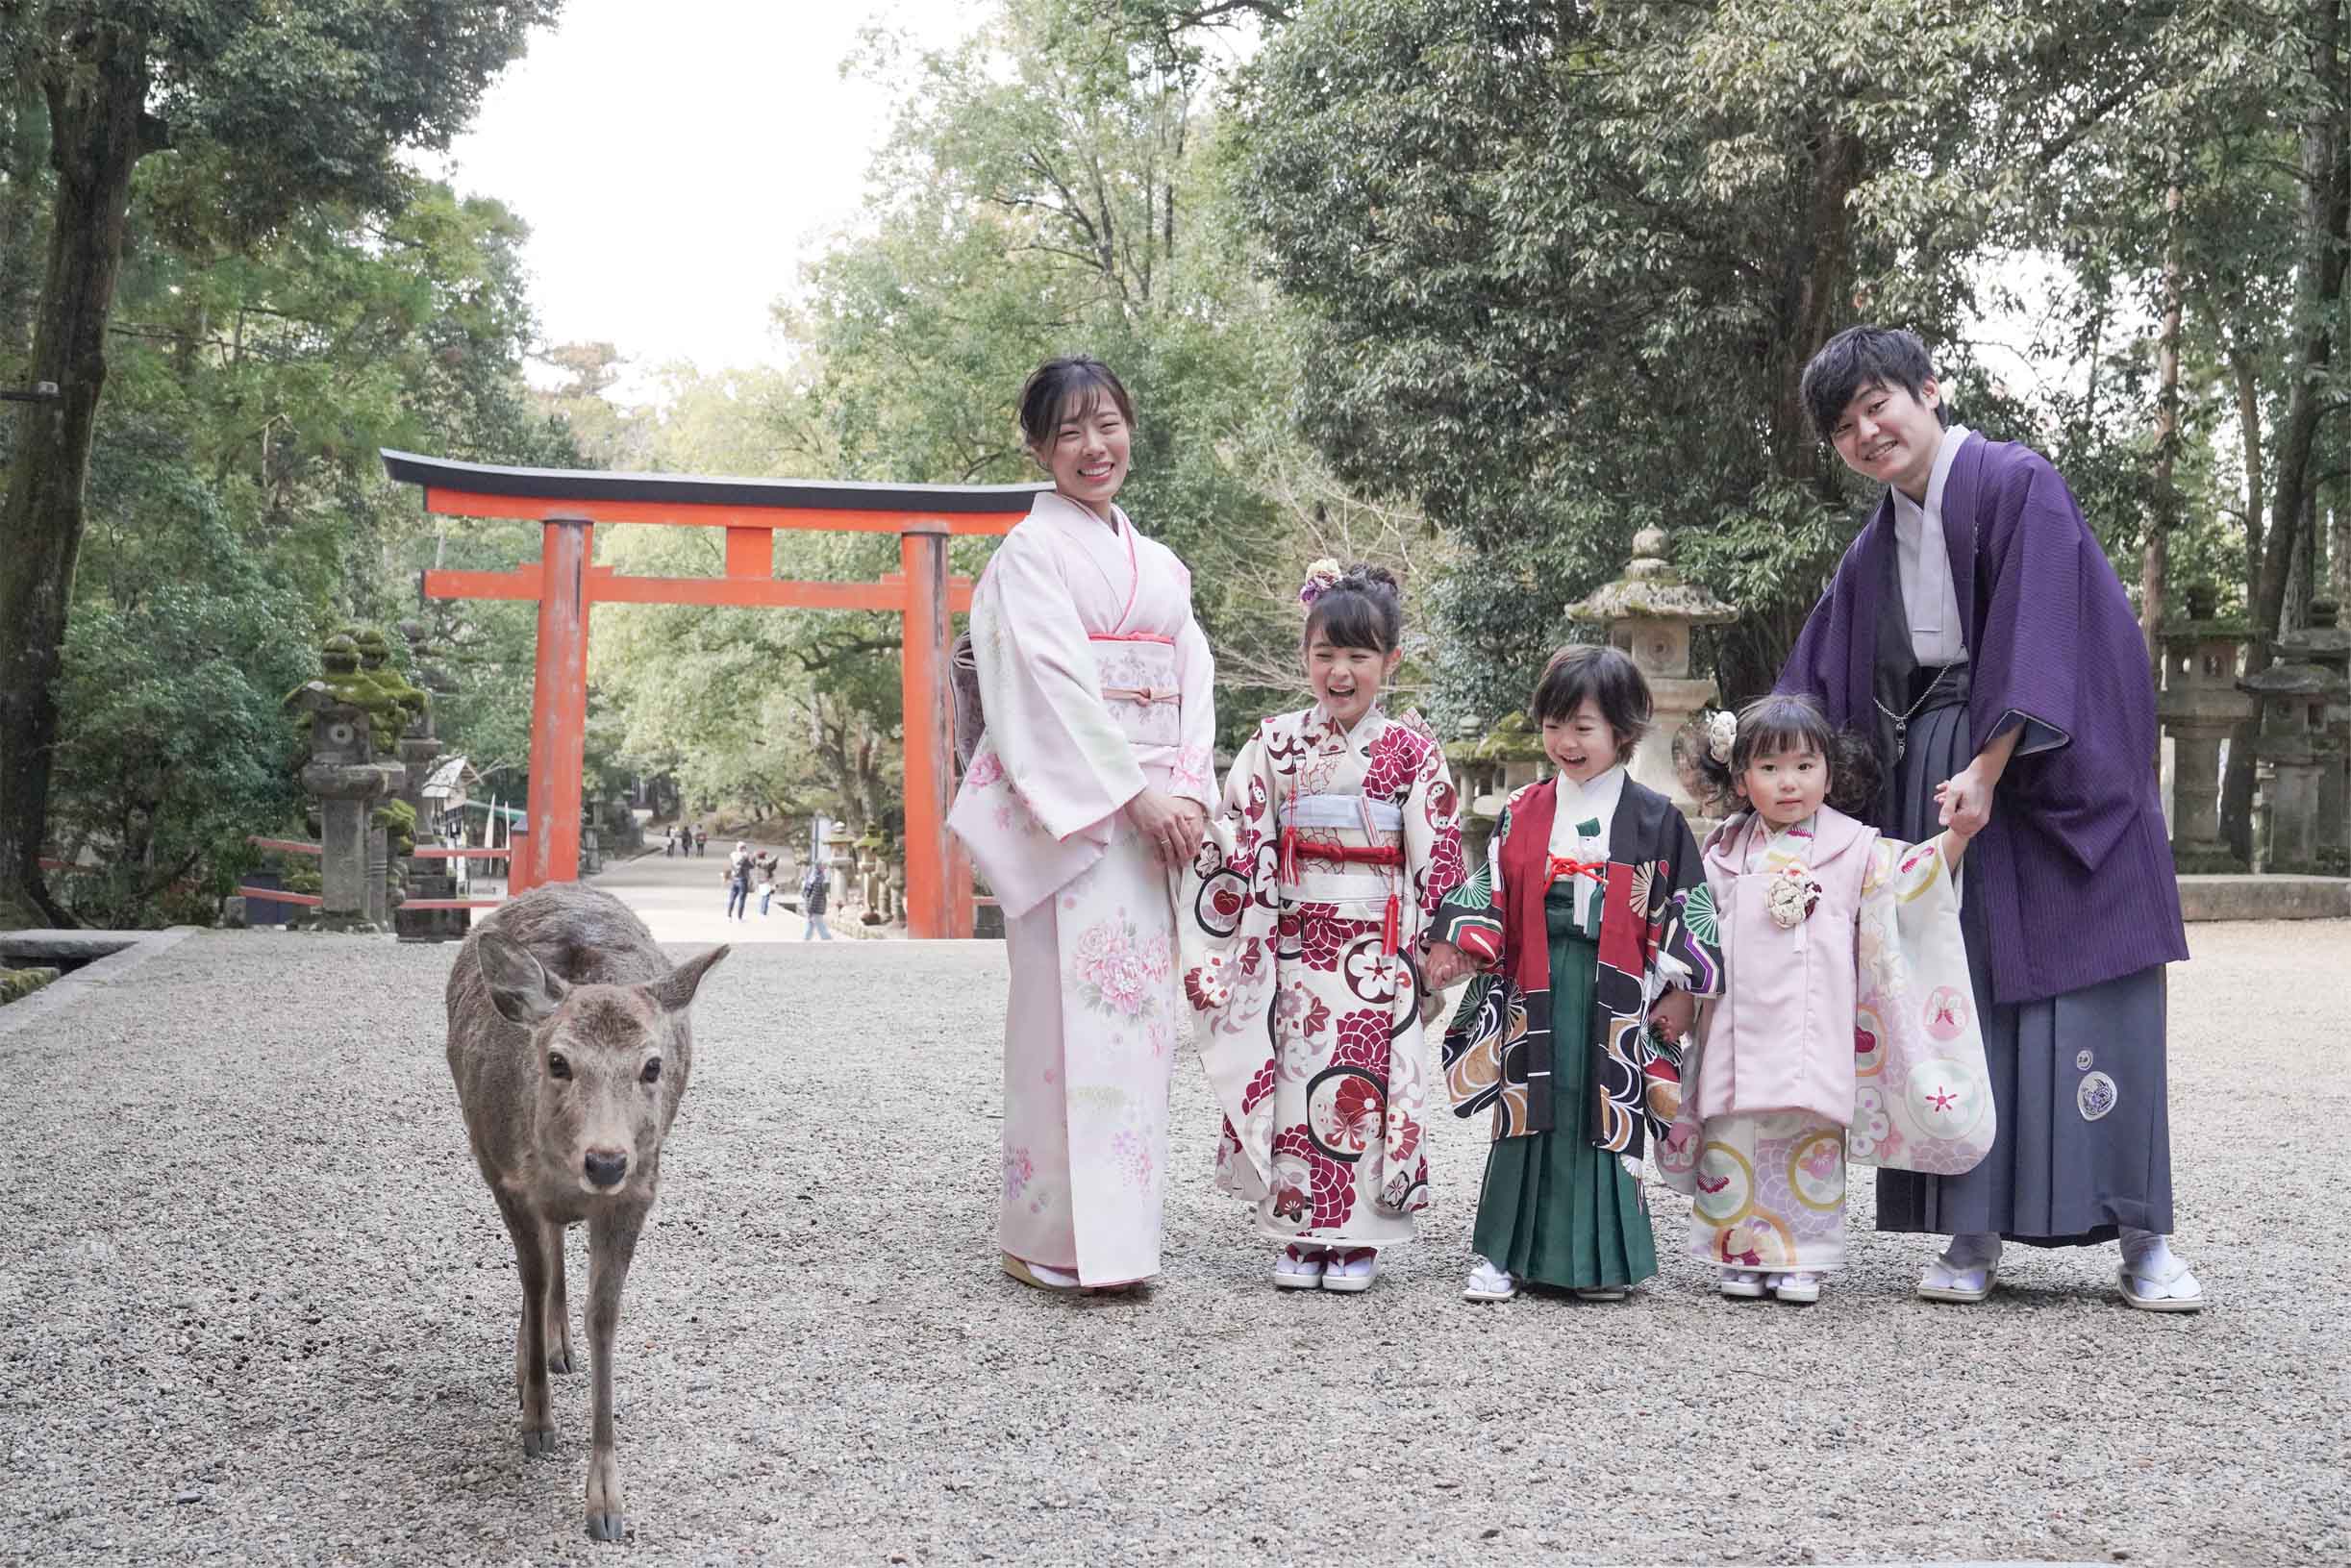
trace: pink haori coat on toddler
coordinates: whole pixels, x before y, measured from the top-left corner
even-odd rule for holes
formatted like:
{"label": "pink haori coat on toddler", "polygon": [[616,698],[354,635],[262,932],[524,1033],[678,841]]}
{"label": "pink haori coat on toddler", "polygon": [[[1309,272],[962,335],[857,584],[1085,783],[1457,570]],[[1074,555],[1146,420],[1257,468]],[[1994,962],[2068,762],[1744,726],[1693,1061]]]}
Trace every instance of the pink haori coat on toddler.
{"label": "pink haori coat on toddler", "polygon": [[1173,870],[1160,865],[1121,810],[1146,784],[1213,808],[1213,658],[1191,612],[1188,572],[1168,549],[1138,535],[1121,512],[1114,527],[1057,493],[1043,493],[996,552],[973,595],[972,652],[987,723],[948,818],[1004,909],[1011,978],[1005,1059],[1000,1247],[1019,1259],[1074,1272],[1087,1286],[1145,1280],[1159,1272],[1170,1072],[1186,1022],[1178,987]]}
{"label": "pink haori coat on toddler", "polygon": [[1805,822],[1776,833],[1750,811],[1718,827],[1704,848],[1709,908],[1724,958],[1724,994],[1709,1005],[1685,1069],[1684,1108],[1659,1147],[1660,1171],[1670,1185],[1693,1197],[1690,1253],[1703,1260],[1743,1269],[1824,1271],[1842,1264],[1845,1160],[1945,1174],[1971,1169],[1991,1147],[1995,1119],[1953,885],[1938,841],[1907,846],[1826,807]]}

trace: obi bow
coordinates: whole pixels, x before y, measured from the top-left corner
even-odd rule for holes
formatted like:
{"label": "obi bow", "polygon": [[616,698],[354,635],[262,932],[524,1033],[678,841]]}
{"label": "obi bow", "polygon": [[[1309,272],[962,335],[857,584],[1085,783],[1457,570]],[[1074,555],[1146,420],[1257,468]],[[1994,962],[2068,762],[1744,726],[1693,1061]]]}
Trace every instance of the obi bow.
{"label": "obi bow", "polygon": [[1106,685],[1102,689],[1102,696],[1106,699],[1131,702],[1147,707],[1155,705],[1180,705],[1181,691],[1176,687]]}

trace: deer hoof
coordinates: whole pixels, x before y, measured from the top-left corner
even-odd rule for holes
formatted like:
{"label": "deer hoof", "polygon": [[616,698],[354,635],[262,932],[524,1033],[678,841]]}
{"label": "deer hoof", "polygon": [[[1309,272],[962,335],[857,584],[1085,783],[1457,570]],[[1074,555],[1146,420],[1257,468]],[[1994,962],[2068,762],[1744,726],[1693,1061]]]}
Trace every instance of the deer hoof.
{"label": "deer hoof", "polygon": [[568,1375],[576,1372],[575,1364],[568,1347],[559,1347],[549,1351],[545,1358],[546,1368],[550,1374]]}
{"label": "deer hoof", "polygon": [[608,1542],[620,1542],[626,1539],[626,1516],[618,1513],[590,1513],[587,1515],[588,1533],[591,1539]]}
{"label": "deer hoof", "polygon": [[551,1429],[526,1430],[523,1434],[523,1448],[526,1458],[552,1457],[556,1450],[556,1432]]}

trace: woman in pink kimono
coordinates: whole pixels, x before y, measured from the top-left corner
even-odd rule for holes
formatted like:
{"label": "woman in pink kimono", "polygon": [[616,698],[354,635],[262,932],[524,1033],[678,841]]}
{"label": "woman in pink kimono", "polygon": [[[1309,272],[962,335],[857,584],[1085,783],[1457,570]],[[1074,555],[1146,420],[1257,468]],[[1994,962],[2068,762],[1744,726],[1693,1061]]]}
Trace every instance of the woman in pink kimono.
{"label": "woman in pink kimono", "polygon": [[1827,803],[1867,801],[1877,783],[1863,745],[1836,733],[1811,698],[1779,694],[1751,703],[1738,717],[1716,712],[1700,770],[1738,809],[1709,836],[1703,854],[1708,887],[1688,917],[1716,935],[1724,971],[1721,996],[1707,1006],[1700,1045],[1685,1054],[1683,1108],[1658,1149],[1662,1174],[1691,1198],[1690,1255],[1718,1268],[1721,1294],[1810,1305],[1842,1259],[1846,1159],[1908,1169],[1966,1170],[1989,1148],[1994,1114],[1967,975],[1952,876],[1968,840],[1955,829],[1916,847],[1890,840]]}
{"label": "woman in pink kimono", "polygon": [[1184,1022],[1176,974],[1175,879],[1196,855],[1213,791],[1213,658],[1191,613],[1188,572],[1168,549],[1139,536],[1113,500],[1128,475],[1133,405],[1114,374],[1082,356],[1047,362],[1031,377],[1019,399],[1023,439],[1055,483],[996,552],[975,591],[970,628],[985,726],[948,820],[994,891],[1005,917],[1011,977],[1005,1065],[1000,1242],[1006,1273],[1040,1288],[1117,1287],[1159,1273],[1170,1072]]}

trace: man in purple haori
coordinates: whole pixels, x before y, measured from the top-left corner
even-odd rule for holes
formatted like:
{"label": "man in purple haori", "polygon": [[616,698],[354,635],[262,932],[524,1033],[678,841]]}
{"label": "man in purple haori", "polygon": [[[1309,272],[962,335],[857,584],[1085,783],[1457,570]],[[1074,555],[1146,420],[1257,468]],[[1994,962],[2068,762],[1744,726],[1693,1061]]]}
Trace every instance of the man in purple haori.
{"label": "man in purple haori", "polygon": [[1889,487],[1807,623],[1778,686],[1816,697],[1836,723],[1873,734],[1886,782],[1870,822],[1887,834],[1915,842],[1955,822],[1982,826],[1963,866],[1963,924],[1999,1117],[1997,1143],[1981,1166],[1960,1178],[1880,1172],[1878,1229],[1952,1235],[1916,1288],[1931,1301],[1981,1302],[1993,1286],[2003,1239],[2042,1247],[2121,1242],[2119,1286],[2131,1306],[2172,1312],[2201,1307],[2202,1288],[2167,1247],[2172,1212],[2166,1094],[2164,964],[2188,958],[2175,876],[2158,794],[2153,678],[2132,605],[2063,480],[2040,454],[1951,427],[1925,346],[1909,332],[1857,326],[1836,336],[1806,367],[1801,391],[1815,426],[1852,470]]}

